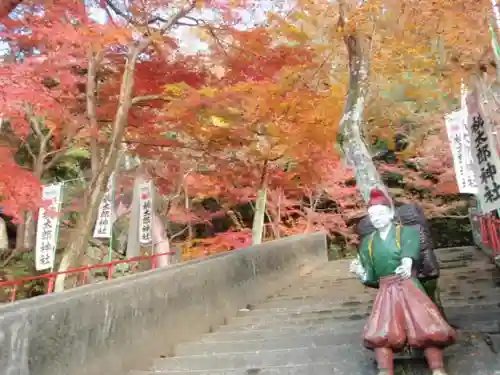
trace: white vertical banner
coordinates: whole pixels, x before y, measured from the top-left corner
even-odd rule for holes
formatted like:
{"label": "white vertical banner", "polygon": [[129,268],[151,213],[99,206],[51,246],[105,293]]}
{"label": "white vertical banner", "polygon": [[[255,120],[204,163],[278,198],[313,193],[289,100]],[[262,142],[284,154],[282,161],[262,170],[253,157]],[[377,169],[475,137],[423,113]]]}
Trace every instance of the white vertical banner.
{"label": "white vertical banner", "polygon": [[95,224],[93,238],[112,238],[112,230],[114,218],[114,187],[115,189],[114,173],[112,173],[108,181],[107,189],[101,201],[99,208],[97,219]]}
{"label": "white vertical banner", "polygon": [[477,194],[478,189],[471,147],[470,137],[467,128],[468,115],[466,106],[445,116],[445,123],[454,163],[455,174],[460,193]]}
{"label": "white vertical banner", "polygon": [[44,186],[42,192],[42,199],[49,202],[49,208],[40,208],[38,216],[36,239],[35,256],[35,266],[37,271],[52,269],[54,265],[60,219],[58,213],[61,211],[63,183],[57,183]]}
{"label": "white vertical banner", "polygon": [[478,95],[472,93],[467,97],[468,117],[468,128],[470,132],[472,144],[472,153],[476,170],[478,186],[478,198],[482,212],[487,213],[500,208],[500,160],[495,145],[495,139],[490,121],[481,115],[478,99]]}
{"label": "white vertical banner", "polygon": [[146,245],[152,242],[152,230],[153,196],[153,189],[152,180],[140,182],[138,186],[139,202],[139,240],[140,244]]}
{"label": "white vertical banner", "polygon": [[139,195],[138,191],[140,182],[137,176],[134,182],[133,195],[132,200],[130,217],[128,229],[126,254],[128,259],[141,255],[140,250],[140,246],[138,237],[139,235],[139,205],[140,207],[139,199]]}

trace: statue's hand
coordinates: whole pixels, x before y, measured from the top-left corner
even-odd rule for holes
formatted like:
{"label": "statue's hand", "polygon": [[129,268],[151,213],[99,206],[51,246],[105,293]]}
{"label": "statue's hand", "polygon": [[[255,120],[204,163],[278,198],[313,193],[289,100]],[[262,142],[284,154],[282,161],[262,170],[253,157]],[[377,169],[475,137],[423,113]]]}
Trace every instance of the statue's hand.
{"label": "statue's hand", "polygon": [[360,262],[358,258],[356,258],[350,263],[349,272],[355,274],[357,269],[360,264]]}
{"label": "statue's hand", "polygon": [[412,273],[412,268],[413,260],[410,258],[403,258],[400,266],[396,268],[395,273],[397,275],[404,279],[408,279],[411,277]]}
{"label": "statue's hand", "polygon": [[358,257],[350,263],[349,271],[357,276],[361,279],[364,279],[366,276],[366,271],[362,265]]}

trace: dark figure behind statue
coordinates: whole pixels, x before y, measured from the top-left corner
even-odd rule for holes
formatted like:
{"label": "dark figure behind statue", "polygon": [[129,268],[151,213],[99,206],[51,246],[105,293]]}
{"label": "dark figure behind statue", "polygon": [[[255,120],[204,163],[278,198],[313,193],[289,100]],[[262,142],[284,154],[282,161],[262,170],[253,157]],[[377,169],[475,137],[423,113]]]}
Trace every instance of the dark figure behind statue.
{"label": "dark figure behind statue", "polygon": [[364,331],[364,345],[375,350],[380,375],[394,375],[393,353],[402,350],[406,345],[423,350],[433,375],[445,375],[442,349],[455,341],[455,331],[447,322],[436,305],[429,297],[417,277],[417,267],[421,257],[420,233],[413,228],[393,223],[394,213],[389,199],[379,190],[372,190],[370,197],[368,214],[376,230],[372,235],[365,237],[360,246],[358,257],[351,265],[351,271],[357,275],[363,284],[372,287],[378,287],[378,292],[368,321]]}

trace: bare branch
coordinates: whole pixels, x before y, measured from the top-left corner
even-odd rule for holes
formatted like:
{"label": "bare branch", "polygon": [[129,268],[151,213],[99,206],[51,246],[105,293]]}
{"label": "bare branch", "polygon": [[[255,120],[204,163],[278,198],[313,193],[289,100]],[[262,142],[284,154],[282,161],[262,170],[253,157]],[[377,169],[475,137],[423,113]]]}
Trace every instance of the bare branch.
{"label": "bare branch", "polygon": [[106,0],[106,3],[116,14],[125,19],[128,21],[130,21],[130,17],[124,12],[120,9],[110,0]]}
{"label": "bare branch", "polygon": [[132,99],[132,103],[133,105],[141,103],[147,101],[154,100],[158,100],[167,101],[167,102],[171,100],[171,98],[164,96],[166,95],[158,94],[153,94],[149,95],[139,96]]}
{"label": "bare branch", "polygon": [[187,226],[185,227],[180,231],[176,233],[171,236],[170,236],[169,240],[171,241],[180,236],[185,232],[187,231],[189,227]]}
{"label": "bare branch", "polygon": [[36,156],[33,151],[31,147],[28,142],[29,141],[26,141],[22,143],[25,146],[28,153],[33,160],[34,164],[36,161]]}
{"label": "bare branch", "polygon": [[436,219],[468,219],[469,217],[469,215],[440,215],[438,216],[431,216],[431,218]]}
{"label": "bare branch", "polygon": [[90,127],[93,133],[90,141],[91,155],[91,163],[92,175],[96,176],[100,163],[100,148],[97,141],[97,134],[99,130],[97,119],[97,98],[98,94],[97,81],[97,74],[98,68],[104,56],[104,52],[102,50],[96,53],[89,49],[86,95],[87,115],[90,123]]}
{"label": "bare branch", "polygon": [[187,20],[192,21],[192,23],[178,22],[179,25],[192,26],[197,26],[204,22],[202,20],[198,20],[192,17],[188,16],[187,16],[182,17]]}
{"label": "bare branch", "polygon": [[84,128],[84,126],[82,126],[76,129],[74,133],[70,133],[65,136],[64,141],[61,147],[46,154],[46,158],[47,157],[54,155],[51,160],[44,165],[44,171],[54,167],[64,156],[66,151],[70,149],[73,142],[75,136],[78,132]]}
{"label": "bare branch", "polygon": [[[186,6],[173,17],[169,19],[164,18],[160,16],[155,16],[149,20],[140,22],[140,21],[135,20],[123,10],[119,9],[117,5],[111,0],[106,0],[106,4],[118,15],[126,20],[135,26],[144,27],[159,22],[166,24],[160,28],[160,32],[164,32],[169,29],[176,24],[180,24],[190,26],[194,26],[198,25],[198,21],[191,17],[187,17],[188,13],[195,8],[196,4],[196,0],[192,0],[188,1],[188,5]],[[185,18],[195,22],[194,24],[188,24],[179,21],[183,18]]]}
{"label": "bare branch", "polygon": [[173,27],[179,20],[183,18],[188,14],[195,8],[196,4],[196,0],[189,0],[187,5],[175,15],[165,22],[165,26],[164,24],[160,29],[160,33],[163,33]]}
{"label": "bare branch", "polygon": [[27,109],[27,114],[29,118],[29,121],[32,129],[38,138],[43,139],[44,136],[43,135],[39,123],[35,118],[33,113],[30,108],[28,111]]}

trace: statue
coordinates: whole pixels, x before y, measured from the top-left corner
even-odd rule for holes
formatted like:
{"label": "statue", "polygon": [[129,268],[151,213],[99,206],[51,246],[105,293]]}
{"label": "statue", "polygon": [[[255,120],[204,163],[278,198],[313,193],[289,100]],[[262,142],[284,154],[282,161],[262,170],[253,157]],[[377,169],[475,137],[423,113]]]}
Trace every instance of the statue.
{"label": "statue", "polygon": [[381,190],[373,189],[370,194],[368,215],[376,231],[362,241],[357,258],[351,263],[350,271],[358,276],[364,285],[379,288],[373,305],[371,314],[364,330],[364,345],[370,349],[374,349],[380,375],[394,375],[394,353],[403,350],[407,345],[412,348],[423,350],[433,375],[446,375],[444,367],[442,349],[455,341],[455,331],[444,319],[439,309],[426,293],[416,275],[416,266],[420,257],[420,233],[411,227],[394,223],[394,212],[390,200]]}

